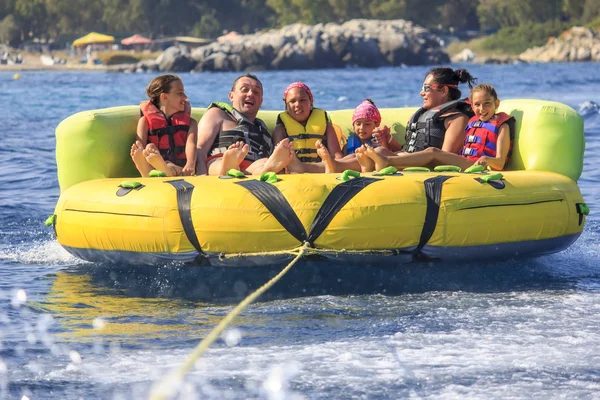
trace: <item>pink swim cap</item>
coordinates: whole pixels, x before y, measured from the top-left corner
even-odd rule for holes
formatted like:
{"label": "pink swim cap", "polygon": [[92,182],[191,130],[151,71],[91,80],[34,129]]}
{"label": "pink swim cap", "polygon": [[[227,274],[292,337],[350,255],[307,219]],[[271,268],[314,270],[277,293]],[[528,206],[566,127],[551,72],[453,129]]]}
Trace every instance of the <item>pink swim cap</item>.
{"label": "pink swim cap", "polygon": [[283,96],[284,102],[289,91],[293,88],[300,88],[304,90],[307,94],[311,102],[315,102],[312,94],[308,86],[302,82],[298,81],[299,82],[294,82],[289,85],[288,86],[284,91],[284,95]]}
{"label": "pink swim cap", "polygon": [[369,100],[364,100],[354,111],[352,119],[352,124],[359,119],[364,119],[374,121],[381,124],[381,116],[379,111],[377,107]]}

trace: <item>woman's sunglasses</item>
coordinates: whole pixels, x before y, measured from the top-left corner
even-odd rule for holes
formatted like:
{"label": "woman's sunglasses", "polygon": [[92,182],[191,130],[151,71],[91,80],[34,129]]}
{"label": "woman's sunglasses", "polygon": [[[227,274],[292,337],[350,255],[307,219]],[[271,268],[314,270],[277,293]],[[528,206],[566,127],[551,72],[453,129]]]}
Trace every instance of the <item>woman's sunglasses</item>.
{"label": "woman's sunglasses", "polygon": [[433,89],[437,89],[445,86],[451,88],[458,88],[458,85],[450,84],[424,84],[421,91],[427,93],[431,91]]}

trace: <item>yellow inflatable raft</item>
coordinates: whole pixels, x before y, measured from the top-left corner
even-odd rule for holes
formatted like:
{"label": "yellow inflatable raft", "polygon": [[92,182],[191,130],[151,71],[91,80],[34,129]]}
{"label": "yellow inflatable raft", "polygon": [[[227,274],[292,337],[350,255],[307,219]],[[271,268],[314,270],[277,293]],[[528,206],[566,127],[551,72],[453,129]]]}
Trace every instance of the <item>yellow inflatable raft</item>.
{"label": "yellow inflatable raft", "polygon": [[[278,175],[278,181],[266,182],[254,177],[224,179],[217,177],[139,178],[129,156],[139,112],[135,105],[79,113],[64,120],[56,129],[58,172],[61,194],[52,220],[59,243],[71,253],[85,260],[149,264],[174,260],[214,265],[263,265],[282,262],[290,258],[290,251],[306,243],[319,255],[341,262],[390,261],[390,255],[400,260],[467,260],[539,255],[560,251],[571,245],[582,232],[588,210],[576,182],[582,172],[584,147],[583,120],[576,111],[562,104],[535,100],[508,100],[502,102],[501,110],[515,116],[517,123],[513,155],[507,170],[500,177],[485,173],[471,174],[450,171],[408,172],[380,176],[370,173],[354,178],[337,174]],[[405,122],[416,109],[382,109],[383,122],[392,126],[398,139],[403,140]],[[352,109],[330,112],[333,123],[349,132]],[[277,112],[266,111],[259,115],[272,129]],[[198,120],[204,110],[194,108],[193,114]]]}

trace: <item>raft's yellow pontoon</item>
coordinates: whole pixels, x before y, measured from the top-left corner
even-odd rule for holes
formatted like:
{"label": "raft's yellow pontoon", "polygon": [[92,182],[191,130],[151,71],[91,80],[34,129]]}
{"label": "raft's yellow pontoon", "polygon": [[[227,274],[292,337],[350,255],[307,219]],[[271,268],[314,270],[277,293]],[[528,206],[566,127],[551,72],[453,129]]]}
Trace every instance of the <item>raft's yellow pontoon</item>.
{"label": "raft's yellow pontoon", "polygon": [[[278,175],[279,180],[273,183],[263,182],[254,177],[224,179],[217,177],[139,178],[129,155],[140,110],[134,105],[79,113],[66,119],[57,128],[57,161],[61,195],[56,207],[54,225],[59,243],[74,255],[87,260],[135,263],[162,263],[168,260],[193,261],[214,265],[264,265],[292,258],[285,252],[307,243],[329,259],[347,262],[377,261],[384,256],[413,259],[469,260],[546,254],[566,249],[582,232],[587,210],[576,182],[582,172],[584,147],[583,120],[576,111],[562,104],[535,100],[509,100],[502,102],[501,110],[514,116],[517,122],[513,156],[501,180],[487,180],[488,174],[470,174],[455,172],[404,172],[382,177],[369,173],[354,179],[341,179],[341,174]],[[381,109],[384,123],[392,126],[398,140],[404,137],[404,124],[416,109]],[[351,126],[351,110],[330,112],[333,123],[347,133]],[[278,112],[266,111],[259,115],[272,128]],[[198,120],[204,110],[194,109],[193,114]]]}

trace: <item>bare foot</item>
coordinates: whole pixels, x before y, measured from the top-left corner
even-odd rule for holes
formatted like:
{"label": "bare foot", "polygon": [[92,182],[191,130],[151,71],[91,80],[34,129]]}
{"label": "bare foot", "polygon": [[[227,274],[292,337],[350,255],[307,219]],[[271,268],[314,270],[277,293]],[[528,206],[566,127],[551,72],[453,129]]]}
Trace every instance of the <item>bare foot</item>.
{"label": "bare foot", "polygon": [[141,141],[137,141],[132,145],[130,154],[135,165],[142,177],[147,177],[150,172],[153,168],[146,160],[143,151],[143,147]]}
{"label": "bare foot", "polygon": [[174,172],[172,168],[169,168],[164,160],[161,155],[158,149],[154,144],[150,143],[146,147],[142,154],[146,157],[146,161],[155,169],[159,171],[164,172],[168,176],[174,176]]}
{"label": "bare foot", "polygon": [[254,174],[261,174],[267,172],[273,172],[277,173],[286,168],[291,161],[294,155],[293,143],[288,140],[290,139],[286,138],[277,144],[273,152],[264,165],[263,168],[257,170]]}
{"label": "bare foot", "polygon": [[388,158],[378,153],[371,147],[367,146],[365,150],[367,156],[373,161],[375,165],[375,169],[377,172],[386,167],[390,165]]}
{"label": "bare foot", "polygon": [[247,155],[249,150],[249,146],[242,141],[238,141],[230,146],[223,155],[221,164],[220,169],[219,175],[226,175],[227,171],[231,169],[239,169],[241,163]]}
{"label": "bare foot", "polygon": [[367,156],[366,151],[366,147],[371,147],[369,146],[363,146],[365,145],[361,146],[355,150],[356,157],[361,167],[361,172],[370,172],[374,171],[375,167],[375,164],[373,160]]}
{"label": "bare foot", "polygon": [[336,162],[331,156],[327,148],[323,145],[322,141],[318,140],[315,144],[316,150],[317,148],[317,153],[322,160],[324,164],[325,168],[325,173],[336,173]]}

